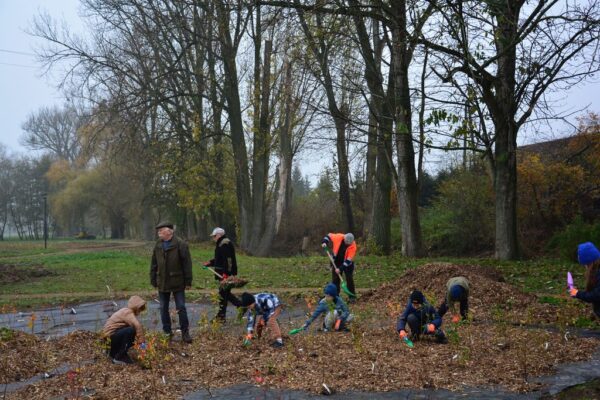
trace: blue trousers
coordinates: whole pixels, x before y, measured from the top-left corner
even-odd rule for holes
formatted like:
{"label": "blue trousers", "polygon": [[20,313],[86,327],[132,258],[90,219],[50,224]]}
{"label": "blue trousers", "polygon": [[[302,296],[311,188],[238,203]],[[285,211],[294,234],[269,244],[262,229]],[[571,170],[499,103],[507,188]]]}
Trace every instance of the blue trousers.
{"label": "blue trousers", "polygon": [[185,290],[174,292],[159,292],[160,310],[161,319],[163,330],[166,334],[172,334],[171,319],[169,311],[169,306],[171,294],[172,293],[175,301],[175,304],[178,315],[180,328],[182,332],[187,332],[189,329],[189,322],[185,305]]}

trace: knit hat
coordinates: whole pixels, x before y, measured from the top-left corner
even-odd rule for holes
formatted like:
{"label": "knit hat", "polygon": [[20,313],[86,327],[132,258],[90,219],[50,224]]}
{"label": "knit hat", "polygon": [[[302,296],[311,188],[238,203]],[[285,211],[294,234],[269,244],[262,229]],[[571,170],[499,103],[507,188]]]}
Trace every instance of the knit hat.
{"label": "knit hat", "polygon": [[450,288],[449,295],[449,299],[452,301],[456,301],[460,300],[463,296],[465,292],[465,289],[460,285],[454,285]]}
{"label": "knit hat", "polygon": [[255,298],[252,294],[245,292],[244,292],[241,297],[241,306],[243,307],[247,307],[255,303]]}
{"label": "knit hat", "polygon": [[593,243],[589,242],[578,244],[578,260],[581,265],[587,265],[592,263],[599,259],[600,259],[600,251],[595,247]]}
{"label": "knit hat", "polygon": [[174,229],[174,224],[170,222],[166,221],[163,221],[156,225],[155,228],[157,230],[164,227],[171,229]]}
{"label": "knit hat", "polygon": [[415,302],[421,304],[423,304],[425,299],[423,293],[417,290],[416,290],[412,292],[410,296],[410,301],[411,303]]}
{"label": "knit hat", "polygon": [[325,286],[324,291],[325,295],[328,295],[333,297],[337,297],[338,294],[337,287],[336,285],[332,283],[329,283]]}
{"label": "knit hat", "polygon": [[344,242],[346,245],[350,245],[355,239],[353,234],[351,233],[346,233],[344,236]]}

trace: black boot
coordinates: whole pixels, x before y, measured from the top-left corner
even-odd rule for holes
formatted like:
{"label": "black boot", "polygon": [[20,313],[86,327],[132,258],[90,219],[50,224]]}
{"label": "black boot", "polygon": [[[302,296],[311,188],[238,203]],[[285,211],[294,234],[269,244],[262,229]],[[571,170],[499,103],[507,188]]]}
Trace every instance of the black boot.
{"label": "black boot", "polygon": [[182,334],[182,341],[186,343],[192,343],[192,339],[189,333],[189,331],[183,331]]}

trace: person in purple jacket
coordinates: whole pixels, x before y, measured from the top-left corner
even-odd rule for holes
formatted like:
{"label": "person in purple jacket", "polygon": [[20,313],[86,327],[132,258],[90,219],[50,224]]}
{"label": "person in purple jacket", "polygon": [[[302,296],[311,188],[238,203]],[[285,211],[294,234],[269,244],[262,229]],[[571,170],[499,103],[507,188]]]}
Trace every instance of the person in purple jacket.
{"label": "person in purple jacket", "polygon": [[408,334],[406,330],[407,323],[410,330],[411,340],[416,341],[423,335],[433,335],[438,343],[447,343],[447,339],[441,327],[442,323],[442,319],[434,307],[427,302],[422,292],[416,290],[411,293],[407,306],[404,311],[398,318],[396,329],[401,339],[407,338]]}
{"label": "person in purple jacket", "polygon": [[576,289],[575,287],[569,289],[570,296],[592,304],[595,316],[600,318],[600,252],[591,242],[587,242],[578,245],[578,260],[581,265],[585,266],[586,270],[585,276],[586,278],[586,286],[585,291]]}

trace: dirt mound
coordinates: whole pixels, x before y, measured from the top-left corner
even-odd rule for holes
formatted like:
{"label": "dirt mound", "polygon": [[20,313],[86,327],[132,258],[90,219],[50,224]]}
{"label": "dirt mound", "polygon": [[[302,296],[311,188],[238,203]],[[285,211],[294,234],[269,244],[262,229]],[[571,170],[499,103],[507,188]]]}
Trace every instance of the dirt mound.
{"label": "dirt mound", "polygon": [[513,286],[505,282],[501,272],[492,267],[484,267],[476,265],[461,265],[446,263],[431,263],[409,270],[401,277],[392,282],[385,284],[361,297],[361,301],[370,304],[386,304],[390,302],[406,304],[412,290],[419,290],[423,292],[430,303],[436,307],[443,301],[446,291],[446,283],[451,277],[464,276],[470,281],[469,309],[472,314],[477,317],[489,316],[493,309],[499,306],[506,310],[520,309],[536,303],[536,297],[522,292]]}
{"label": "dirt mound", "polygon": [[41,265],[29,266],[16,265],[4,264],[0,264],[0,284],[14,283],[22,281],[26,281],[47,276],[56,275],[56,273],[47,269]]}

